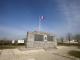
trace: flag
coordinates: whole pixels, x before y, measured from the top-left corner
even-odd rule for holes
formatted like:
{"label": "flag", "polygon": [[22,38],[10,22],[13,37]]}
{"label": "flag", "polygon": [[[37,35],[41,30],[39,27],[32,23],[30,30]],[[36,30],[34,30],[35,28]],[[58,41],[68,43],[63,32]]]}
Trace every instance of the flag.
{"label": "flag", "polygon": [[40,16],[40,20],[44,20],[44,16]]}

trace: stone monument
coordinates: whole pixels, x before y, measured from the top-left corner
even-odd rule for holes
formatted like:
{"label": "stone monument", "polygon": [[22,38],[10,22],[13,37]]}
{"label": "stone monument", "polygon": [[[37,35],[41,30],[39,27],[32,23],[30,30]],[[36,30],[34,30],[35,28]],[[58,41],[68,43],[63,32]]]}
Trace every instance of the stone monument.
{"label": "stone monument", "polygon": [[27,36],[26,47],[29,48],[57,48],[57,43],[55,35],[51,33],[45,32],[33,31],[35,32],[27,32]]}

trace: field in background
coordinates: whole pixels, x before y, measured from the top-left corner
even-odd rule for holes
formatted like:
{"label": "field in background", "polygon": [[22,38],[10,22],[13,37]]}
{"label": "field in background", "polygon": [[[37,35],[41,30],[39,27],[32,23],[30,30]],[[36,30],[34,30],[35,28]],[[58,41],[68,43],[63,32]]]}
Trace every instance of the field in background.
{"label": "field in background", "polygon": [[0,49],[12,49],[25,46],[25,44],[24,43],[18,44],[16,39],[14,44],[13,42],[12,44],[12,40],[0,40]]}
{"label": "field in background", "polygon": [[58,43],[58,46],[80,46],[80,44],[76,43]]}

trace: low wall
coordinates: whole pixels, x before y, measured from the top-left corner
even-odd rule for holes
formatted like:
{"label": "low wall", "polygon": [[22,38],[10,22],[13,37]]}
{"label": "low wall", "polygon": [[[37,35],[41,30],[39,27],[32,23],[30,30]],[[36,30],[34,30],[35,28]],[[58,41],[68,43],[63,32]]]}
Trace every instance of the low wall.
{"label": "low wall", "polygon": [[33,41],[35,42],[27,42],[27,48],[56,48],[57,46],[58,45],[54,42],[50,42],[44,41],[46,42],[37,41]]}

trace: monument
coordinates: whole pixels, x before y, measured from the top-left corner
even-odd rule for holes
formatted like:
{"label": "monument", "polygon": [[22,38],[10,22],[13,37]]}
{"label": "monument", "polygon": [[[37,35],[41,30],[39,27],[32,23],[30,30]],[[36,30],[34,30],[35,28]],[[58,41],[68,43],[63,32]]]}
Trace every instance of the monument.
{"label": "monument", "polygon": [[57,48],[57,44],[55,35],[51,33],[45,32],[36,31],[32,32],[27,32],[27,38],[26,47],[29,48]]}

